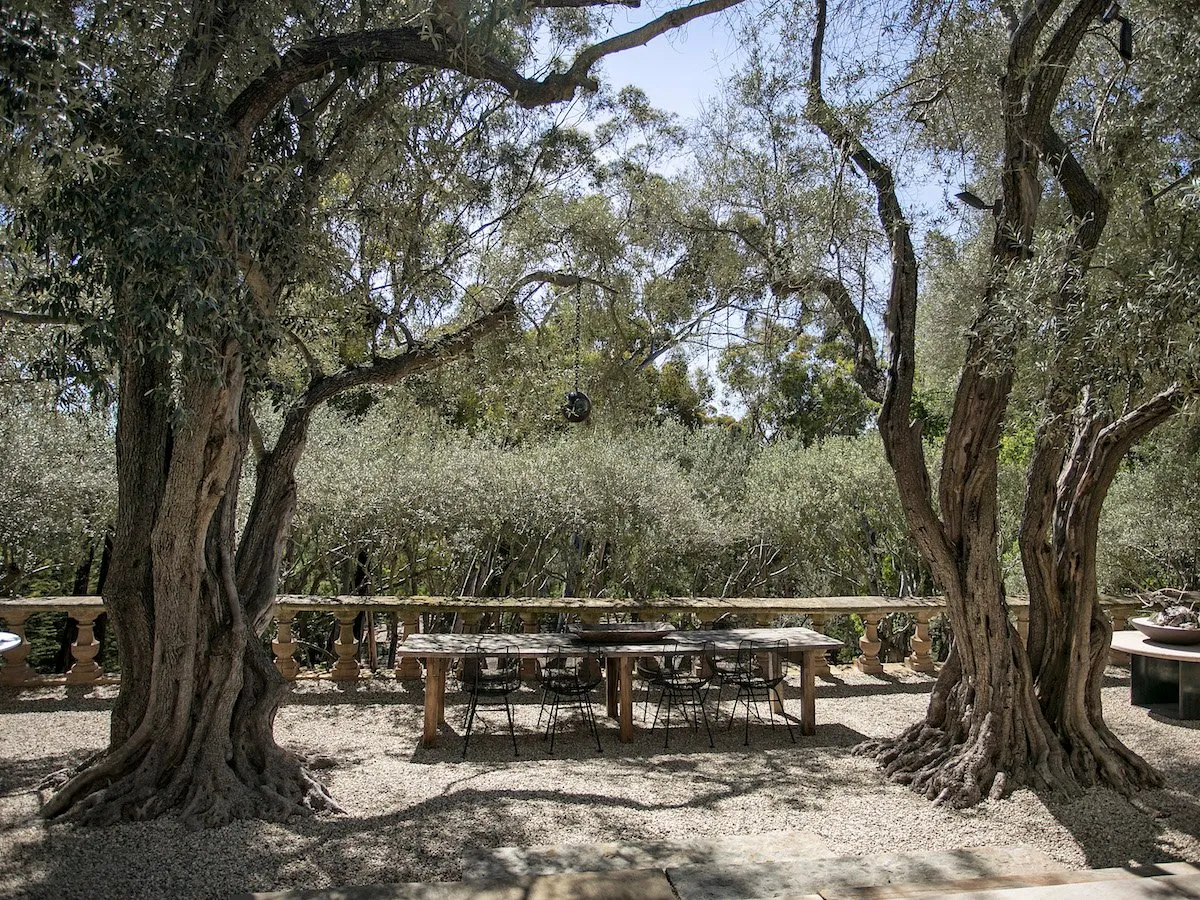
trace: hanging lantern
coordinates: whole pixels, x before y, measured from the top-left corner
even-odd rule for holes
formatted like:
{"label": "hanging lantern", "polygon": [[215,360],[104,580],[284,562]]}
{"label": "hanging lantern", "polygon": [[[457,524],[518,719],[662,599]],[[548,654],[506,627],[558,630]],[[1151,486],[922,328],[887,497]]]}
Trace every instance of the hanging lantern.
{"label": "hanging lantern", "polygon": [[581,312],[582,302],[577,295],[575,306],[573,345],[573,387],[565,395],[562,411],[567,422],[575,424],[585,422],[589,417],[592,406],[590,399],[579,387],[580,373],[581,333]]}
{"label": "hanging lantern", "polygon": [[581,423],[587,420],[590,414],[592,404],[589,397],[583,392],[576,389],[566,393],[563,408],[563,415],[569,423]]}

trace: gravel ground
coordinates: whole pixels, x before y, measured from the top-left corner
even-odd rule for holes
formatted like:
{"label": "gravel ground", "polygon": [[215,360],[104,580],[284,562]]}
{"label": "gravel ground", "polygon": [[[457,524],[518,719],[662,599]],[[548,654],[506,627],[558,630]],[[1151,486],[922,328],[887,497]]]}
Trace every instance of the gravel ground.
{"label": "gravel ground", "polygon": [[662,748],[662,732],[640,732],[632,745],[617,744],[615,722],[602,719],[603,756],[573,721],[559,738],[552,758],[532,733],[538,710],[535,693],[522,691],[518,716],[520,758],[514,760],[502,710],[485,709],[472,737],[469,760],[461,760],[461,696],[447,695],[452,733],[434,750],[417,749],[421,716],[420,693],[381,679],[348,689],[320,681],[301,682],[277,718],[277,738],[300,752],[337,761],[321,773],[346,812],[277,824],[247,822],[209,831],[191,831],[172,821],[94,829],[40,822],[36,786],[43,777],[105,744],[113,688],[47,688],[0,696],[0,896],[53,898],[220,897],[247,891],[457,879],[463,848],[693,837],[796,829],[813,833],[849,854],[1022,843],[1042,849],[1069,866],[1094,867],[1184,859],[1200,863],[1200,722],[1174,722],[1129,706],[1127,670],[1111,668],[1103,697],[1108,721],[1118,734],[1166,775],[1166,786],[1129,802],[1105,790],[1072,800],[1019,791],[1008,799],[963,811],[935,807],[909,790],[885,781],[874,764],[849,753],[865,737],[891,735],[923,714],[932,679],[901,671],[874,678],[840,667],[818,686],[818,734],[791,744],[784,729],[753,728],[748,750],[738,731],[717,733],[717,750],[685,729],[672,730],[670,751]]}

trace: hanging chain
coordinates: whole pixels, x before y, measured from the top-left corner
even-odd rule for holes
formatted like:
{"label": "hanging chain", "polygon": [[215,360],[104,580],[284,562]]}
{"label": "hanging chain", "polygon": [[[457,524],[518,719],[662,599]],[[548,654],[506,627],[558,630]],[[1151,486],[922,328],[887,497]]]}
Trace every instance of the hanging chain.
{"label": "hanging chain", "polygon": [[581,344],[581,314],[582,304],[580,296],[576,292],[573,342],[574,350],[573,373],[573,391],[579,392]]}

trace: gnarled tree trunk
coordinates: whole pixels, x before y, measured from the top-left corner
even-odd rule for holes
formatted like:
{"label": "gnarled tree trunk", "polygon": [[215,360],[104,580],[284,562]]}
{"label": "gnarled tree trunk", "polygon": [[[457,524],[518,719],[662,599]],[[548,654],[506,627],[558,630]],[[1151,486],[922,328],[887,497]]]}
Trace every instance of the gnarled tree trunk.
{"label": "gnarled tree trunk", "polygon": [[271,726],[285,686],[264,650],[254,620],[261,615],[261,598],[241,596],[233,558],[236,487],[245,450],[242,425],[244,374],[240,347],[230,340],[222,349],[221,374],[184,377],[176,426],[164,407],[170,384],[165,366],[129,355],[121,374],[122,400],[118,425],[120,503],[115,554],[105,593],[121,639],[122,691],[114,713],[110,748],[63,785],[43,810],[46,816],[65,814],[89,822],[148,819],[172,810],[192,824],[213,825],[244,817],[281,818],[303,809],[333,808],[327,791],[304,771],[296,757],[275,745]]}
{"label": "gnarled tree trunk", "polygon": [[1085,785],[1102,784],[1123,792],[1161,785],[1161,776],[1114,735],[1103,720],[1100,694],[1112,629],[1099,604],[1096,573],[1096,551],[1101,508],[1121,460],[1134,443],[1173,414],[1182,396],[1174,385],[1115,421],[1107,421],[1086,397],[1074,415],[1072,445],[1066,450],[1051,426],[1038,431],[1019,539],[1030,591],[1030,626],[1029,651],[1041,706],[1064,748],[1074,779]]}
{"label": "gnarled tree trunk", "polygon": [[[1103,0],[1077,0],[1059,17],[1056,1],[1010,16],[1010,42],[1000,93],[1004,155],[991,252],[991,271],[970,336],[943,452],[937,508],[932,501],[919,424],[912,421],[918,281],[916,256],[890,168],[876,157],[824,100],[821,75],[827,3],[819,0],[809,76],[808,116],[871,182],[893,261],[885,324],[890,342],[886,373],[880,372],[871,353],[860,353],[855,372],[866,393],[882,400],[878,423],[909,527],[946,600],[955,640],[951,659],[937,679],[926,718],[892,739],[865,743],[858,749],[879,759],[892,779],[909,784],[939,802],[968,806],[985,796],[1000,797],[1019,784],[1074,790],[1077,786],[1076,743],[1062,733],[1066,715],[1096,732],[1099,719],[1098,682],[1088,682],[1107,637],[1095,632],[1094,604],[1073,607],[1036,601],[1045,618],[1036,625],[1039,635],[1057,627],[1070,652],[1057,652],[1048,642],[1035,661],[1039,676],[1050,675],[1044,663],[1052,657],[1086,690],[1066,691],[1072,702],[1059,708],[1041,703],[1035,688],[1035,668],[1009,619],[999,561],[997,517],[997,473],[1000,433],[1011,390],[1017,331],[1000,297],[1013,272],[1029,258],[1041,200],[1040,159],[1048,154],[1073,205],[1090,204],[1093,215],[1080,216],[1079,241],[1083,250],[1067,259],[1064,284],[1074,284],[1075,266],[1095,242],[1104,223],[1094,214],[1100,197],[1049,125],[1068,68],[1090,23],[1103,9]],[[850,330],[866,346],[873,346],[865,321],[839,285],[809,280],[827,295]],[[1055,467],[1051,458],[1035,465],[1030,491],[1046,490]],[[1070,578],[1094,580],[1094,564],[1072,567]],[[1078,537],[1094,548],[1094,526],[1077,525]],[[1099,514],[1102,490],[1086,515]]]}

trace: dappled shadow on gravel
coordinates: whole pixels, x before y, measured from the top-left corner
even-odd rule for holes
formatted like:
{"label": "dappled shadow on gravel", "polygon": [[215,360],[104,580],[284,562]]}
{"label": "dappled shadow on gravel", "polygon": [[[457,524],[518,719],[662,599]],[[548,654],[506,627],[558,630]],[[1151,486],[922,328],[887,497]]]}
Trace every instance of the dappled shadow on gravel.
{"label": "dappled shadow on gravel", "polygon": [[23,697],[19,694],[0,699],[0,727],[3,726],[4,715],[26,713],[53,713],[79,711],[111,711],[114,701],[112,697],[95,696],[81,692],[80,693],[59,698],[51,697]]}
{"label": "dappled shadow on gravel", "polygon": [[46,779],[48,775],[78,765],[87,755],[83,753],[66,753],[23,759],[0,759],[0,797],[11,797],[33,790]]}
{"label": "dappled shadow on gravel", "polygon": [[[656,822],[699,822],[729,806],[761,806],[763,792],[802,783],[792,812],[819,811],[819,799],[832,788],[868,789],[874,778],[847,771],[824,753],[806,754],[804,767],[797,769],[793,755],[767,751],[754,756],[729,756],[721,766],[690,757],[656,760],[607,760],[604,779],[594,779],[595,790],[577,782],[506,786],[497,769],[483,766],[446,781],[435,794],[400,804],[386,783],[380,783],[377,803],[385,812],[356,811],[353,815],[315,817],[282,824],[244,823],[210,831],[190,832],[171,821],[91,830],[59,825],[43,831],[41,839],[11,847],[0,867],[0,889],[13,886],[13,871],[37,874],[14,891],[14,895],[32,897],[228,896],[237,892],[291,886],[457,879],[462,854],[470,849],[545,843],[547,815],[584,836],[614,819],[644,823],[620,833],[619,840],[644,840],[667,837],[697,836],[693,826],[678,834]],[[607,786],[644,777],[651,768],[645,787],[685,785],[687,790],[647,789],[613,793]],[[116,859],[125,869],[118,882],[110,881]]]}
{"label": "dappled shadow on gravel", "polygon": [[282,705],[325,706],[341,704],[403,705],[423,705],[424,691],[419,685],[403,687],[397,687],[395,682],[388,683],[386,689],[373,680],[360,683],[330,683],[318,692],[307,690],[291,690],[287,694]]}
{"label": "dappled shadow on gravel", "polygon": [[850,683],[837,677],[818,678],[817,683],[817,694],[818,700],[825,698],[831,699],[894,694],[921,694],[930,692],[933,679],[915,680],[898,678],[889,674],[871,676],[862,676],[870,681]]}
{"label": "dappled shadow on gravel", "polygon": [[515,764],[531,759],[591,761],[618,759],[625,761],[643,761],[659,767],[661,759],[675,757],[683,751],[692,756],[726,757],[730,755],[755,754],[768,749],[778,751],[828,749],[848,749],[865,740],[866,736],[848,727],[834,723],[820,725],[815,736],[800,735],[798,723],[792,722],[796,733],[796,744],[792,744],[783,725],[751,724],[749,746],[743,745],[744,735],[740,722],[734,730],[714,729],[715,748],[710,748],[702,732],[672,727],[672,744],[665,748],[662,728],[651,731],[639,730],[631,744],[620,744],[612,727],[601,729],[602,751],[597,752],[594,743],[580,740],[578,733],[566,740],[562,734],[556,739],[554,754],[549,753],[548,741],[536,733],[517,732],[519,755],[514,757],[511,740],[506,730],[483,734],[473,730],[467,759],[462,758],[462,734],[446,726],[440,733],[438,746],[431,748],[415,747],[410,758],[412,763],[430,765],[470,765],[484,759],[503,766],[505,759]]}
{"label": "dappled shadow on gravel", "polygon": [[1128,798],[1106,789],[1094,789],[1077,798],[1043,797],[1047,809],[1078,840],[1090,867],[1124,866],[1132,862],[1143,864],[1179,860],[1200,863],[1200,732],[1200,722],[1173,719],[1130,705],[1128,673],[1110,668],[1103,693],[1105,720],[1119,737],[1163,775],[1165,783],[1161,789],[1141,791]]}
{"label": "dappled shadow on gravel", "polygon": [[[847,771],[826,753],[805,754],[805,764],[798,770],[794,754],[767,750],[752,756],[729,755],[720,765],[690,756],[652,760],[606,759],[603,778],[591,778],[594,788],[576,778],[558,784],[545,777],[530,784],[530,765],[520,774],[522,783],[509,786],[501,767],[477,766],[442,781],[441,791],[407,801],[381,780],[375,802],[382,811],[356,810],[351,815],[313,817],[283,824],[241,823],[211,831],[191,832],[170,821],[97,829],[40,826],[24,841],[10,842],[0,864],[0,894],[27,897],[148,897],[229,896],[238,892],[290,887],[457,879],[462,854],[469,849],[545,843],[547,819],[552,817],[568,839],[593,834],[615,820],[641,823],[607,839],[640,840],[696,835],[695,824],[729,806],[762,808],[763,794],[790,784],[788,790],[813,799],[793,801],[792,812],[817,811],[822,796],[839,785],[852,791],[869,789],[873,776]],[[662,827],[673,820],[684,824],[684,832]],[[634,790],[612,791],[612,784],[636,786]]]}
{"label": "dappled shadow on gravel", "polygon": [[[421,692],[400,686],[344,689],[328,683],[299,686],[278,715],[278,741],[324,766],[317,772],[347,812],[278,823],[244,822],[204,832],[189,831],[173,820],[95,829],[40,823],[33,787],[43,776],[104,745],[109,713],[93,707],[57,715],[24,706],[3,721],[11,728],[0,740],[0,896],[47,898],[229,897],[243,892],[458,879],[463,853],[491,847],[663,840],[790,830],[813,833],[839,853],[870,854],[1024,843],[1044,850],[1070,867],[1200,857],[1200,731],[1157,720],[1129,705],[1127,678],[1104,690],[1105,710],[1113,729],[1164,773],[1168,785],[1130,801],[1099,790],[1074,799],[1035,796],[1027,790],[965,811],[936,807],[906,787],[888,783],[875,763],[849,751],[864,738],[896,733],[923,715],[931,679],[899,674],[880,679],[839,668],[836,680],[818,684],[817,734],[790,741],[783,727],[752,726],[749,747],[721,721],[714,751],[701,731],[672,726],[670,750],[663,749],[663,734],[639,726],[632,744],[618,744],[616,722],[601,716],[602,755],[576,718],[559,735],[551,757],[535,733],[539,703],[535,691],[521,691],[517,714],[520,757],[514,758],[503,710],[487,709],[475,728],[466,762],[461,759],[461,694],[448,698],[448,725],[438,748],[418,749],[422,717]],[[789,693],[788,711],[798,712],[797,693]]]}

